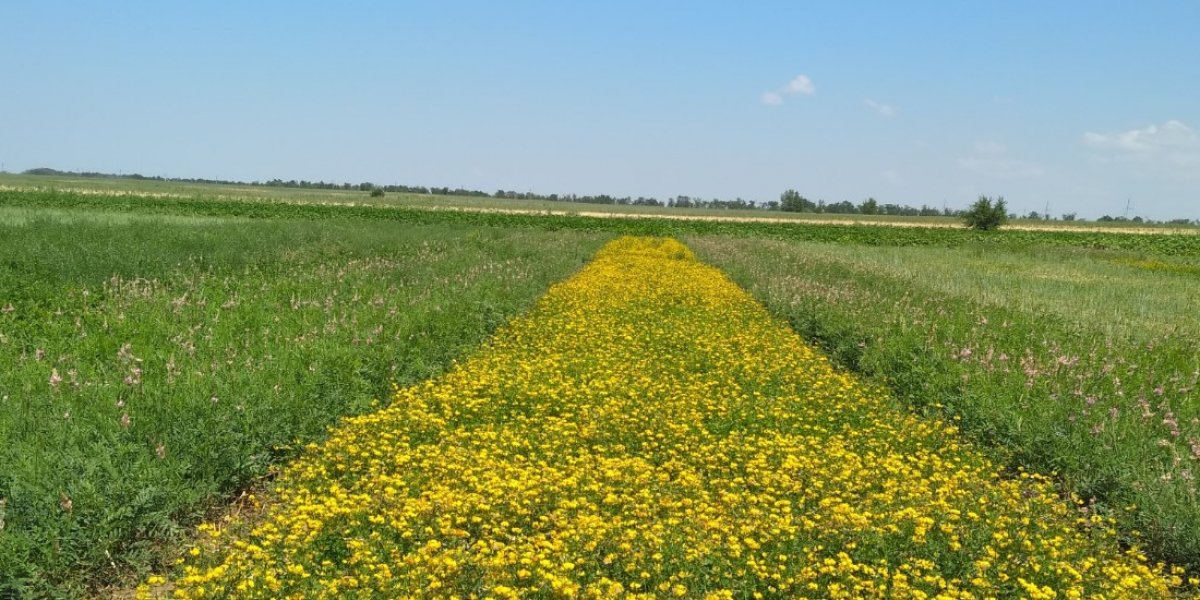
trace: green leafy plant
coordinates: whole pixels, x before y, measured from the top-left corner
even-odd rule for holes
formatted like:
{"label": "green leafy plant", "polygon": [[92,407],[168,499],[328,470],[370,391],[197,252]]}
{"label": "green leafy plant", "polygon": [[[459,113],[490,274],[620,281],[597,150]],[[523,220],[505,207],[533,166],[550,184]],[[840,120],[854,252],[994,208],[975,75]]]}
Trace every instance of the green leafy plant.
{"label": "green leafy plant", "polygon": [[981,195],[978,199],[963,216],[964,222],[969,228],[983,231],[994,230],[1006,223],[1008,218],[1005,200],[1001,197],[994,199]]}

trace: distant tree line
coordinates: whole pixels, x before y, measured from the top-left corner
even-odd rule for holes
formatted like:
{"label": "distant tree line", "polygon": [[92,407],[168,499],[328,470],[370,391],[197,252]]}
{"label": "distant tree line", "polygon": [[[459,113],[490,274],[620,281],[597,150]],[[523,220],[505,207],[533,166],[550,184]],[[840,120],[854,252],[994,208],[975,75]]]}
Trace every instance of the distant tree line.
{"label": "distant tree line", "polygon": [[[823,200],[809,200],[795,190],[789,189],[782,194],[778,203],[773,202],[761,207],[781,210],[786,212],[840,214],[913,216],[939,216],[965,219],[981,209],[978,201],[967,209],[935,208],[924,204],[920,208],[890,203],[880,203],[873,198],[868,198],[857,205],[849,201],[827,203]],[[1137,216],[1130,218],[1104,215],[1097,220],[1101,222],[1122,222],[1152,224],[1164,224],[1180,226],[1200,226],[1200,219],[1193,220],[1184,218],[1158,221]],[[1021,216],[1015,213],[1002,214],[990,208],[994,215],[983,220],[990,223],[993,218],[998,219],[1000,224],[1010,219],[1043,220],[1056,220],[1050,214],[1033,211]],[[1077,213],[1067,213],[1060,216],[1059,220],[1070,222],[1077,220]],[[1000,211],[1004,210],[1003,198],[1000,198]],[[984,227],[990,229],[996,226]]]}
{"label": "distant tree line", "polygon": [[[449,196],[486,197],[515,200],[534,200],[590,204],[727,210],[738,209],[824,214],[910,216],[936,216],[962,218],[969,211],[944,207],[940,209],[925,205],[917,207],[892,203],[882,203],[871,197],[856,204],[847,200],[832,202],[808,199],[793,189],[786,190],[777,201],[761,202],[736,198],[732,200],[706,199],[684,195],[674,196],[664,201],[651,197],[620,197],[608,195],[544,194],[499,190],[492,193],[461,188],[414,186],[393,184],[379,185],[369,182],[356,183],[274,179],[248,182],[216,179],[184,178],[91,172],[62,171],[45,167],[26,170],[22,174],[89,178],[116,178],[133,180],[324,190],[363,191],[378,194],[385,192]],[[1200,220],[1179,219],[1155,221],[1138,217],[1113,217],[1106,215],[1097,220],[1102,222],[1163,223],[1174,225],[1200,225]],[[1050,215],[1032,211],[1020,218],[1051,220]],[[1063,221],[1076,221],[1075,212],[1060,216]],[[1008,218],[1016,219],[1019,215],[1009,213]]]}
{"label": "distant tree line", "polygon": [[1200,225],[1200,219],[1195,220],[1191,220],[1184,218],[1173,219],[1162,222],[1145,219],[1139,216],[1135,216],[1131,218],[1122,216],[1115,216],[1103,215],[1096,221],[1100,222],[1141,223],[1151,224],[1160,223],[1179,226]]}
{"label": "distant tree line", "polygon": [[911,216],[940,216],[957,217],[962,215],[962,210],[945,208],[941,209],[924,205],[919,208],[891,203],[880,204],[875,198],[869,198],[857,204],[846,200],[828,203],[823,200],[809,200],[794,190],[789,189],[782,194],[778,204],[780,211],[791,212],[837,214],[886,215]]}

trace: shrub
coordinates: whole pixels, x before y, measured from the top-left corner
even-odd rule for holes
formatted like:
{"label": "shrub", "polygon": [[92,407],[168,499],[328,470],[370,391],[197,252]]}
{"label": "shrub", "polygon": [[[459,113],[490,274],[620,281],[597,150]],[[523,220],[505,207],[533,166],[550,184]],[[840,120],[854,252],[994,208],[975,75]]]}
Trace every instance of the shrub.
{"label": "shrub", "polygon": [[994,199],[981,195],[977,201],[963,215],[964,222],[970,228],[978,230],[995,230],[1007,222],[1008,218],[1005,200],[1001,197]]}
{"label": "shrub", "polygon": [[377,188],[372,189],[370,193],[370,197],[382,197],[386,194],[382,188],[375,187]]}

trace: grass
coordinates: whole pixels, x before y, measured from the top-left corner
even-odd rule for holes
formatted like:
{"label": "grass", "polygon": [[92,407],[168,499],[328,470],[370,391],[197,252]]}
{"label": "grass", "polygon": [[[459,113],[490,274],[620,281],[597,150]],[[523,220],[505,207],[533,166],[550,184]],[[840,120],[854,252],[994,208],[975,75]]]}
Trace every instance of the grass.
{"label": "grass", "polygon": [[1117,515],[1126,532],[1140,530],[1157,557],[1200,569],[1200,509],[1195,481],[1200,472],[1200,321],[1196,257],[1152,258],[1136,253],[1038,246],[1025,249],[884,247],[700,237],[690,240],[697,253],[723,269],[805,336],[820,344],[842,364],[885,383],[911,405],[948,418],[959,418],[970,435],[1006,452],[1008,464],[1054,474],[1105,514]]}
{"label": "grass", "polygon": [[399,206],[361,206],[287,195],[269,198],[0,191],[0,595],[79,596],[93,585],[144,572],[169,553],[203,513],[297,454],[295,442],[318,439],[340,416],[374,411],[393,380],[403,385],[431,377],[529,305],[548,285],[578,268],[603,240],[617,234],[680,236],[841,363],[886,384],[900,399],[932,416],[955,419],[1003,464],[1052,474],[1090,503],[1086,509],[1116,518],[1128,540],[1143,539],[1154,556],[1197,567],[1200,533],[1193,467],[1200,459],[1196,285],[1200,272],[1200,236],[1068,231],[972,231],[835,224],[709,222],[431,211]]}
{"label": "grass", "polygon": [[147,223],[173,225],[191,225],[198,226],[219,224],[248,223],[249,219],[235,217],[192,215],[179,215],[97,210],[81,210],[69,208],[57,209],[29,206],[0,206],[0,226],[21,226],[46,221],[62,224],[84,224],[123,225],[137,223]]}
{"label": "grass", "polygon": [[541,295],[548,285],[577,269],[605,237],[596,233],[332,220],[314,221],[0,207],[0,506],[0,597],[80,596],[96,585],[115,583],[147,570],[211,507],[272,472],[275,465],[293,455],[297,444],[320,438],[340,416],[372,410],[389,397],[392,383],[410,383],[434,376]]}
{"label": "grass", "polygon": [[511,322],[455,369],[433,380],[397,390],[391,408],[347,420],[322,444],[314,444],[276,480],[276,498],[257,520],[212,522],[171,579],[149,577],[140,595],[181,598],[689,598],[722,599],[765,597],[906,598],[1059,597],[1166,598],[1182,578],[1121,547],[1108,519],[1061,501],[1050,482],[1035,476],[1002,477],[998,466],[963,441],[954,426],[900,409],[886,392],[833,369],[829,362],[733,283],[674,240],[623,238],[611,242],[577,275],[551,289],[529,313]]}

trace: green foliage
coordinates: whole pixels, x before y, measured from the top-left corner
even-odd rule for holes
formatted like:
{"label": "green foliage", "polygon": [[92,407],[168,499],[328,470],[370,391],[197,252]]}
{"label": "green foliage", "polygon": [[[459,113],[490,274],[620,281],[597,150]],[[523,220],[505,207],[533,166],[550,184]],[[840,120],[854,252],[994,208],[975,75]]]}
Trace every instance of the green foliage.
{"label": "green foliage", "polygon": [[1195,348],[1200,345],[1199,300],[1194,292],[1200,262],[1194,258],[1146,259],[1141,254],[1034,246],[1025,249],[945,248],[883,248],[849,244],[825,244],[693,237],[687,240],[699,257],[720,267],[809,339],[818,343],[842,365],[883,382],[912,407],[958,421],[965,431],[1012,466],[1059,475],[1065,487],[1089,503],[1088,510],[1116,517],[1124,531],[1141,530],[1147,550],[1156,557],[1200,569],[1200,506],[1194,501],[1200,458],[1200,379]]}
{"label": "green foliage", "polygon": [[859,212],[864,215],[877,215],[879,212],[879,203],[872,197],[862,202],[859,208]]}
{"label": "green foliage", "polygon": [[800,195],[796,190],[790,189],[780,195],[780,210],[787,212],[814,212],[816,209],[816,204]]}
{"label": "green foliage", "polygon": [[164,543],[179,539],[205,510],[263,477],[342,416],[372,410],[374,399],[388,399],[392,382],[411,383],[436,374],[589,258],[604,236],[585,232],[406,224],[389,221],[187,217],[22,209],[0,208],[0,494],[4,525],[0,537],[0,598],[86,596],[89,584],[111,585],[154,564]]}
{"label": "green foliage", "polygon": [[[1008,221],[1008,216],[1005,200],[1001,197],[994,199],[981,195],[963,215],[964,223],[971,229],[983,231],[989,231],[997,229]],[[1030,218],[1038,218],[1035,212]]]}
{"label": "green foliage", "polygon": [[370,191],[370,197],[375,198],[381,198],[385,196],[385,192],[382,188],[376,187]]}

